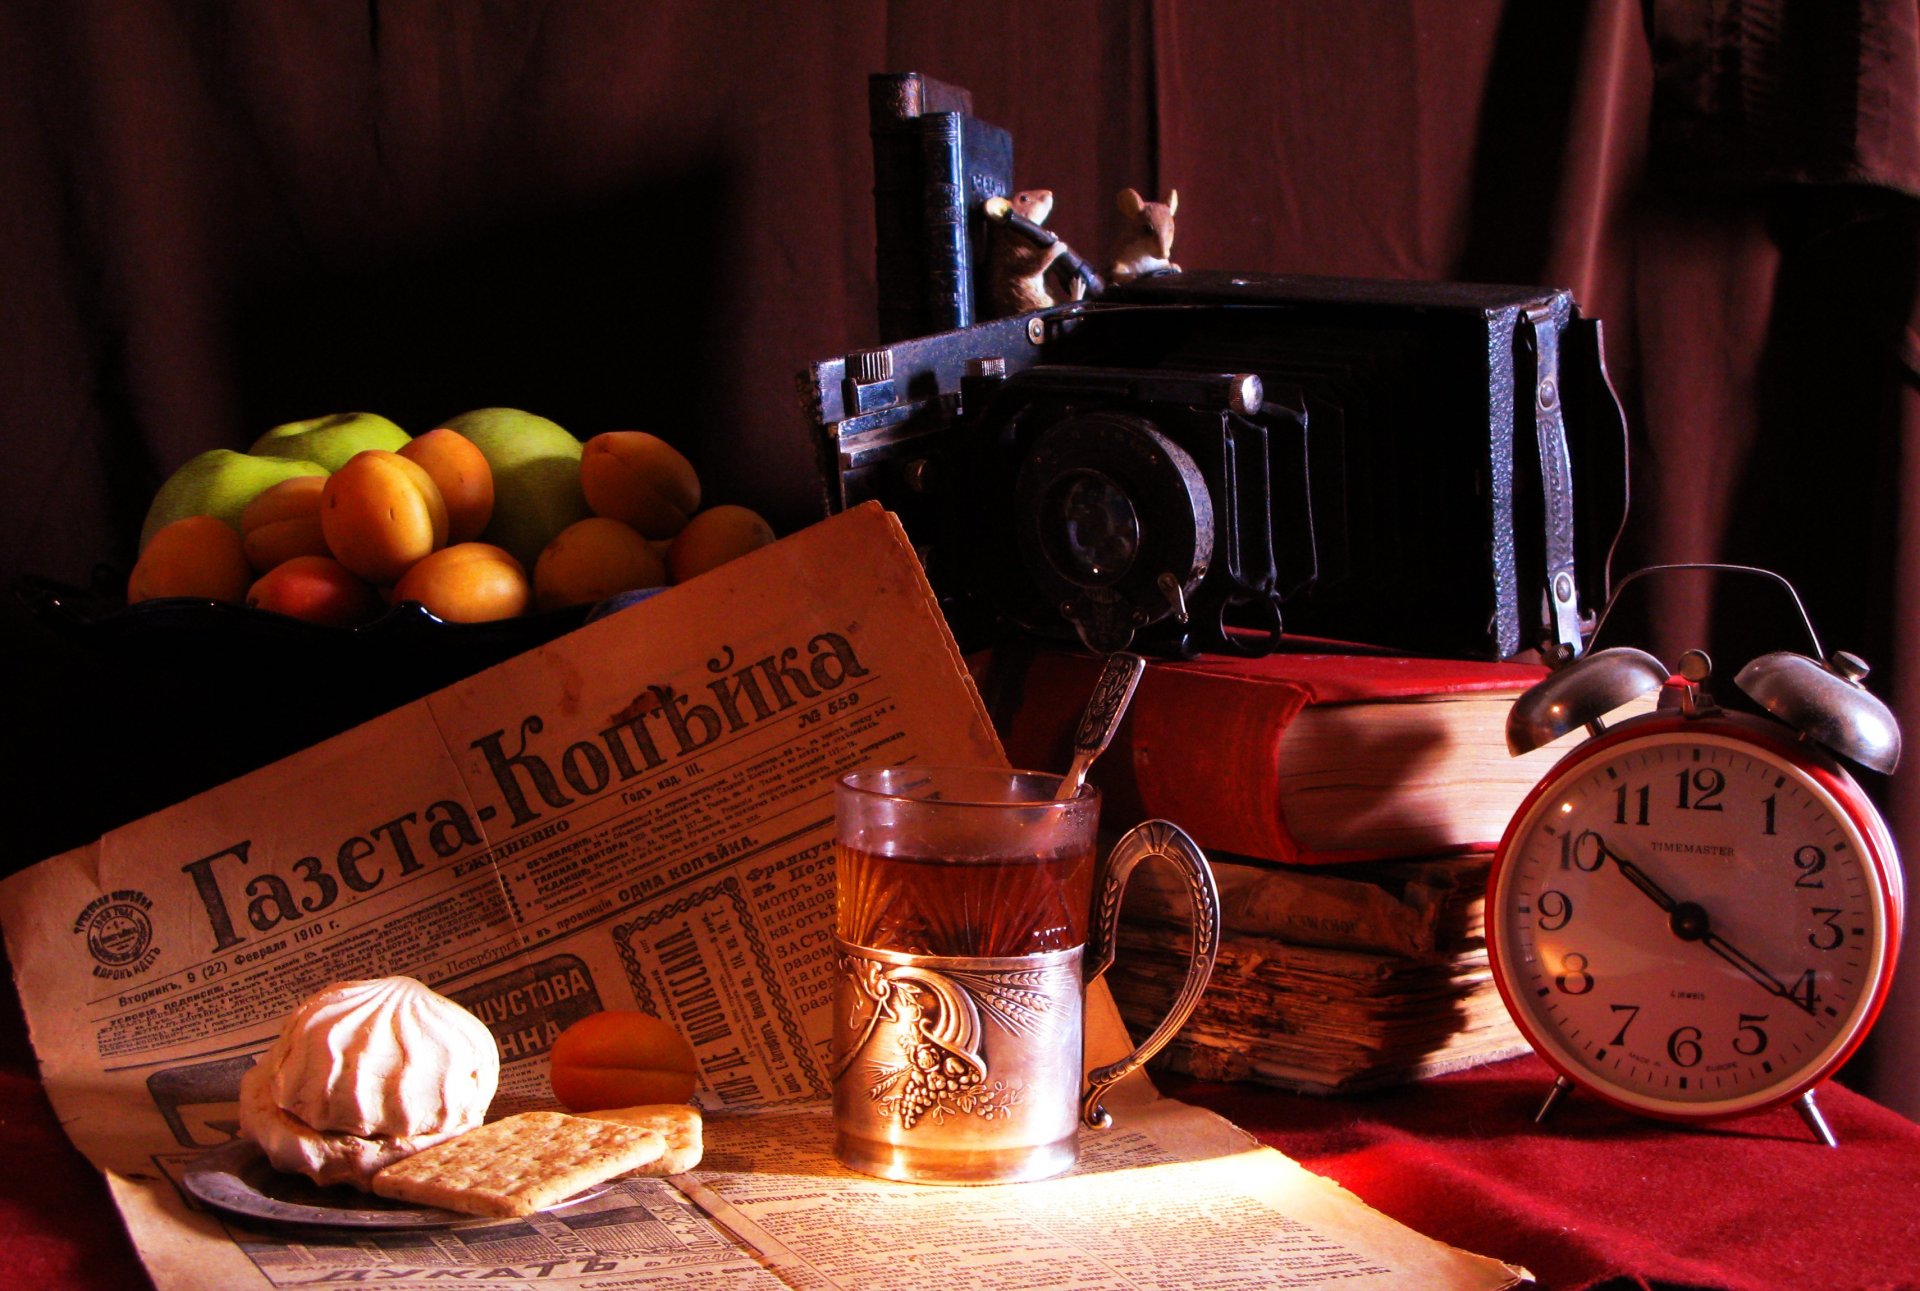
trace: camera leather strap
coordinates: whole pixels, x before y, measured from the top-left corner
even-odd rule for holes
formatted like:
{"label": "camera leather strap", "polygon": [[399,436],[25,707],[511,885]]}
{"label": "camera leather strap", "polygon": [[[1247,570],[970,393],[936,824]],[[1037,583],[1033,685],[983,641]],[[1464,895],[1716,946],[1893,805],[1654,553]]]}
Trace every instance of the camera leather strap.
{"label": "camera leather strap", "polygon": [[1534,360],[1533,402],[1538,464],[1540,475],[1547,604],[1555,647],[1563,660],[1577,657],[1582,651],[1574,536],[1573,486],[1560,387],[1559,356],[1559,324],[1549,301],[1541,301],[1526,308],[1523,321]]}
{"label": "camera leather strap", "polygon": [[1077,279],[1084,284],[1086,298],[1096,298],[1105,291],[1106,285],[1098,273],[1054,232],[1015,212],[1009,211],[1003,214],[990,217],[1040,248],[1061,247],[1056,261],[1070,279]]}

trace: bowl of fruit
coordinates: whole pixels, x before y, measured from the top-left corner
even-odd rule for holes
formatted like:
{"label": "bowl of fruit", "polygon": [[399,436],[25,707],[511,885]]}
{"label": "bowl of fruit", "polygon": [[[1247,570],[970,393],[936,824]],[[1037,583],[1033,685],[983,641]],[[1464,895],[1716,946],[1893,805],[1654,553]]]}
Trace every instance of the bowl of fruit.
{"label": "bowl of fruit", "polygon": [[549,419],[516,409],[486,408],[461,414],[416,437],[375,413],[337,414],[271,428],[245,453],[215,448],[188,460],[164,483],[149,508],[125,596],[129,610],[152,602],[185,601],[237,606],[321,627],[352,630],[370,628],[404,605],[446,624],[492,623],[591,605],[612,595],[684,580],[773,539],[768,525],[744,506],[702,507],[702,486],[689,460],[659,436],[636,430],[604,431],[584,443]]}
{"label": "bowl of fruit", "polygon": [[747,507],[703,505],[702,485],[687,458],[659,436],[635,430],[607,431],[583,441],[547,418],[513,408],[484,408],[456,416],[416,436],[375,413],[339,414],[272,428],[243,452],[210,449],[180,466],[152,499],[130,574],[100,570],[89,587],[25,577],[15,587],[35,618],[59,637],[62,668],[84,682],[60,702],[97,728],[136,718],[152,751],[141,809],[171,801],[308,745],[581,626],[599,607],[628,604],[774,540],[773,530]]}

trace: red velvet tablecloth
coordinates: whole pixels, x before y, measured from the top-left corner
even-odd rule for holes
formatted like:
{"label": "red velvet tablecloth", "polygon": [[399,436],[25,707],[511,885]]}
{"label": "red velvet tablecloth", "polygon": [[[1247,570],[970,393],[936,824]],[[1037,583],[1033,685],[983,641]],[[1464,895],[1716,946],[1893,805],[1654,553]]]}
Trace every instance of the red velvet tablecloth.
{"label": "red velvet tablecloth", "polygon": [[1704,1128],[1679,1128],[1647,1121],[1589,1099],[1568,1096],[1543,1129],[1531,1123],[1552,1074],[1531,1056],[1360,1099],[1310,1100],[1248,1086],[1160,1082],[1165,1092],[1211,1108],[1315,1171],[1338,1181],[1380,1211],[1452,1245],[1527,1266],[1547,1288],[1669,1286],[1747,1291],[1887,1291],[1920,1288],[1920,1125],[1843,1088],[1827,1085],[1816,1097],[1841,1146],[1826,1149],[1787,1108]]}
{"label": "red velvet tablecloth", "polygon": [[[1397,1219],[1448,1243],[1526,1266],[1554,1291],[1603,1285],[1826,1290],[1920,1288],[1920,1126],[1838,1086],[1822,1091],[1821,1104],[1842,1145],[1835,1151],[1816,1144],[1791,1110],[1781,1110],[1708,1129],[1679,1130],[1642,1121],[1594,1102],[1568,1099],[1544,1130],[1530,1121],[1549,1079],[1545,1067],[1531,1057],[1361,1099],[1319,1101],[1260,1088],[1162,1080],[1166,1092],[1212,1108]],[[102,1179],[68,1143],[41,1091],[12,992],[0,991],[0,1288],[126,1289],[147,1283]]]}

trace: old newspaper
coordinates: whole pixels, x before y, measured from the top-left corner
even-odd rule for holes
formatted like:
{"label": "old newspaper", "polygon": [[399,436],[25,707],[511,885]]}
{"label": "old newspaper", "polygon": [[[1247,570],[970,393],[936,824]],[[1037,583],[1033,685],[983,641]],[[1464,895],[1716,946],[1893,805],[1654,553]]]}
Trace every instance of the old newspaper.
{"label": "old newspaper", "polygon": [[[873,505],[842,516],[0,883],[0,919],[49,1095],[74,1142],[105,1174],[148,1269],[162,1288],[549,1282],[588,1288],[684,1285],[906,1287],[919,1267],[980,1268],[979,1286],[1506,1286],[1514,1270],[1419,1238],[1208,1115],[1134,1090],[1073,1175],[1047,1184],[970,1190],[919,1189],[851,1176],[830,1160],[831,782],[846,768],[906,761],[999,763],[1003,755],[899,525]],[[637,1008],[672,1020],[699,1054],[711,1152],[699,1171],[675,1180],[624,1181],[562,1214],[426,1230],[281,1229],[188,1204],[176,1183],[187,1162],[235,1136],[237,1085],[300,998],[334,980],[400,973],[416,976],[464,1003],[494,1031],[504,1064],[494,1115],[548,1105],[546,1048],[568,1023],[600,1008]],[[1124,1032],[1102,993],[1089,1013],[1089,1059],[1124,1053]]]}

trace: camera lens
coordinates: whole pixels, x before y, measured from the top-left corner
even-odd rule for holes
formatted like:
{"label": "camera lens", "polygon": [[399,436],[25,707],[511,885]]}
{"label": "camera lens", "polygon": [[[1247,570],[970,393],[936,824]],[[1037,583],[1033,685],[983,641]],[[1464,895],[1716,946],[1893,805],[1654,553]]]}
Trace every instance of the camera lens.
{"label": "camera lens", "polygon": [[[1160,579],[1171,576],[1183,591],[1190,591],[1206,572],[1213,553],[1213,512],[1206,481],[1189,453],[1150,420],[1127,407],[1082,408],[1072,403],[1039,400],[1022,408],[1015,428],[1029,435],[1025,459],[1018,466],[1011,503],[1011,534],[1031,589],[1018,589],[1007,600],[1023,624],[1049,630],[1069,624],[1090,650],[1125,649],[1137,631],[1169,617],[1174,611]],[[1177,419],[1181,408],[1154,409]]]}
{"label": "camera lens", "polygon": [[1139,554],[1141,531],[1133,500],[1117,482],[1099,471],[1083,468],[1064,473],[1050,486],[1041,504],[1039,517],[1042,546],[1051,565],[1071,582],[1083,586],[1108,586],[1125,575]]}

